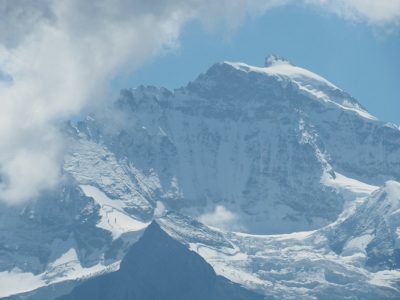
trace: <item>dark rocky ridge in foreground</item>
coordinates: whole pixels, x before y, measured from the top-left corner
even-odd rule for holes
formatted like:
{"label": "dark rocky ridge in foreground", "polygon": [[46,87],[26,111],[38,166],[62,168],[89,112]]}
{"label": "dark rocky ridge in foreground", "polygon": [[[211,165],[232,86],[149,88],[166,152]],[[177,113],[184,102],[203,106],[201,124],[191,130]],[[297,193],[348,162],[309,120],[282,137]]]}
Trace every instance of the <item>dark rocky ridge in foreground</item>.
{"label": "dark rocky ridge in foreground", "polygon": [[128,299],[149,300],[163,299],[168,300],[188,299],[195,300],[261,300],[263,297],[247,290],[223,277],[217,275],[209,264],[197,254],[191,251],[163,231],[157,223],[153,222],[146,230],[142,237],[128,252],[121,264],[120,270],[115,272],[91,279],[76,287],[69,295],[59,298],[59,300],[85,300],[89,299],[106,300],[124,300]]}

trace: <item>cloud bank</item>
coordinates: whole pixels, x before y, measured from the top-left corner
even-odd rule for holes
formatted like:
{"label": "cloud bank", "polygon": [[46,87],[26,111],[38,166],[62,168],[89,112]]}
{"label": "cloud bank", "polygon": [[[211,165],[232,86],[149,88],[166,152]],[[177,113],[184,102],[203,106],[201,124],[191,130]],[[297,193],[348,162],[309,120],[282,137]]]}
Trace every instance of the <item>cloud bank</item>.
{"label": "cloud bank", "polygon": [[[57,128],[59,122],[77,114],[84,108],[101,100],[106,93],[108,83],[121,72],[134,70],[155,54],[166,48],[175,47],[184,24],[193,19],[200,20],[208,29],[221,25],[234,30],[248,15],[261,14],[270,8],[294,2],[290,0],[107,0],[86,1],[76,0],[0,0],[0,200],[10,203],[19,203],[37,197],[41,191],[55,186],[59,180],[64,146],[62,138]],[[303,0],[304,5],[323,7],[349,19],[362,19],[371,24],[399,24],[400,0],[383,0],[379,1],[365,0]]]}
{"label": "cloud bank", "polygon": [[365,22],[374,26],[389,26],[393,28],[400,26],[400,0],[305,0],[304,3],[310,5],[314,5],[329,11],[333,12],[346,19]]}
{"label": "cloud bank", "polygon": [[98,101],[106,93],[107,85],[116,75],[128,70],[133,71],[150,57],[164,48],[173,47],[176,43],[182,26],[189,20],[196,18],[208,26],[216,25],[220,20],[228,27],[235,27],[246,16],[247,2],[239,0],[228,1],[180,0],[100,0],[92,1],[70,0],[36,0],[0,0],[0,94],[1,99],[0,122],[0,199],[10,203],[18,203],[34,198],[44,189],[53,187],[59,180],[63,145],[61,137],[57,129],[57,123],[78,113],[81,109]]}
{"label": "cloud bank", "polygon": [[129,1],[96,1],[89,5],[89,1],[13,1],[1,1],[1,23],[0,70],[12,79],[0,85],[1,104],[0,119],[0,171],[1,175],[0,194],[1,199],[8,202],[16,203],[36,197],[41,190],[54,186],[59,180],[62,151],[62,140],[57,129],[57,122],[79,112],[89,102],[99,98],[103,92],[108,80],[123,67],[134,69],[155,50],[176,40],[182,20],[179,8],[162,8],[157,12],[149,11],[144,2],[131,7]]}

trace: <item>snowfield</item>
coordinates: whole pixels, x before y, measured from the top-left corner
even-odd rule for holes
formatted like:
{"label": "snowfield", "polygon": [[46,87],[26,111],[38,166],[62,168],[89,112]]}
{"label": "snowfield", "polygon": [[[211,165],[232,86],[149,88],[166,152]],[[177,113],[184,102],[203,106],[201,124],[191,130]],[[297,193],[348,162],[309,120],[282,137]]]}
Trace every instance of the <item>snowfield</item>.
{"label": "snowfield", "polygon": [[119,238],[123,233],[139,231],[144,229],[150,224],[137,221],[124,211],[124,208],[127,207],[124,201],[118,200],[112,200],[103,192],[97,188],[93,186],[87,185],[81,185],[81,189],[82,189],[86,196],[91,197],[100,205],[100,212],[101,220],[96,226],[102,228],[111,232],[114,240],[115,239]]}

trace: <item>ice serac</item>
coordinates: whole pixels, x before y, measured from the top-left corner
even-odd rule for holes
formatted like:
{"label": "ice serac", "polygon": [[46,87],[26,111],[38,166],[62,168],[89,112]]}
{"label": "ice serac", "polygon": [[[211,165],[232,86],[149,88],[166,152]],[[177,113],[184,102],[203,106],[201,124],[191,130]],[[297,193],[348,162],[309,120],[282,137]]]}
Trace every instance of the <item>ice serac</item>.
{"label": "ice serac", "polygon": [[73,290],[69,295],[61,297],[60,300],[109,299],[117,300],[136,299],[140,300],[161,299],[186,299],[201,300],[205,299],[216,300],[230,299],[235,300],[259,300],[264,299],[261,295],[248,291],[239,285],[217,275],[209,264],[196,253],[191,251],[165,233],[155,221],[146,230],[142,237],[127,253],[121,264],[119,271],[88,280]]}
{"label": "ice serac", "polygon": [[[94,184],[115,195],[112,185],[117,185],[120,176],[135,195],[131,200],[133,209],[144,218],[149,218],[156,201],[160,200],[171,209],[187,214],[214,226],[253,233],[281,233],[315,229],[334,221],[343,209],[344,197],[341,191],[323,183],[327,173],[334,180],[337,174],[375,185],[400,177],[400,130],[376,120],[352,97],[319,75],[291,64],[282,58],[269,57],[267,67],[255,67],[240,63],[227,62],[216,64],[185,87],[172,91],[150,87],[142,87],[122,91],[120,99],[106,112],[91,116],[76,126],[79,146],[73,151],[86,154],[88,144],[96,152],[104,151],[106,157],[116,162],[120,175],[111,169],[108,183],[95,174]],[[88,181],[89,170],[96,170],[96,164],[104,165],[104,159],[98,158],[83,165],[67,158],[66,168],[80,181]],[[118,188],[118,197],[128,192]]]}

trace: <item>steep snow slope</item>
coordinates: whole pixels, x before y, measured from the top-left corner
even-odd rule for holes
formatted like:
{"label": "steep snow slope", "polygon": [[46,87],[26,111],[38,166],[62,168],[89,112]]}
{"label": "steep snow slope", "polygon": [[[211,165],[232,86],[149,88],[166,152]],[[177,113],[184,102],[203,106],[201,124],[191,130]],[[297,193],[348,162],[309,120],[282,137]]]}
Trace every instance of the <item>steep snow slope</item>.
{"label": "steep snow slope", "polygon": [[[70,147],[65,159],[64,170],[73,176],[82,185],[90,185],[97,187],[112,199],[116,199],[123,202],[122,206],[122,210],[143,220],[149,220],[152,216],[152,205],[147,199],[146,194],[139,193],[147,188],[140,183],[140,174],[135,173],[134,167],[130,168],[125,164],[119,162],[113,153],[103,146],[78,136],[79,137],[69,139]],[[135,179],[132,174],[136,177]]]}
{"label": "steep snow slope", "polygon": [[127,207],[125,202],[121,200],[111,200],[110,198],[97,188],[89,185],[82,185],[81,188],[88,197],[92,197],[100,206],[100,212],[101,220],[96,225],[97,227],[102,228],[111,232],[114,240],[118,238],[123,234],[129,232],[134,232],[139,231],[147,227],[148,224],[141,222],[136,220],[123,209]]}

